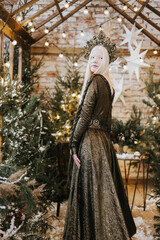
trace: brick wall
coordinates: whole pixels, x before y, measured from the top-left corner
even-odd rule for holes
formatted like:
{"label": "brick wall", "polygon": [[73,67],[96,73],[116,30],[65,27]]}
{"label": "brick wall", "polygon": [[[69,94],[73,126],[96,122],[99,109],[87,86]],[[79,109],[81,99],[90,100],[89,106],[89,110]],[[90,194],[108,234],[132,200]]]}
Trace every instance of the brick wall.
{"label": "brick wall", "polygon": [[[109,8],[110,14],[109,18],[103,14],[104,8],[96,7],[98,8],[89,8],[90,13],[86,17],[83,13],[83,8],[77,13],[62,24],[52,32],[32,46],[32,55],[36,61],[42,57],[42,52],[44,52],[42,61],[43,65],[39,71],[40,76],[39,85],[37,87],[37,91],[41,91],[46,87],[53,91],[56,77],[56,67],[62,74],[65,74],[65,58],[61,59],[58,55],[64,48],[67,53],[72,48],[78,49],[83,47],[86,41],[99,31],[98,27],[92,28],[94,26],[102,24],[105,21],[118,15],[113,9]],[[142,103],[142,99],[146,98],[146,90],[144,86],[144,81],[148,80],[148,76],[149,68],[140,68],[140,82],[137,81],[135,75],[133,77],[130,83],[128,73],[122,73],[125,55],[123,54],[119,57],[122,63],[118,71],[113,69],[112,68],[111,77],[118,81],[123,77],[124,79],[124,87],[127,88],[124,95],[125,105],[119,98],[113,108],[113,116],[123,120],[123,121],[127,121],[132,111],[132,105],[135,104],[143,111],[144,122],[148,113],[146,106]],[[112,19],[103,26],[107,35],[111,37],[111,38],[121,50],[127,49],[127,45],[119,46],[123,38],[121,34],[125,32],[121,24],[125,24],[130,30],[133,25],[123,18],[123,23],[118,23],[116,19]],[[152,54],[152,56],[148,55],[143,60],[150,65],[154,72],[154,81],[158,80],[160,77],[160,73],[159,69],[160,65],[160,55],[156,56]],[[142,49],[154,50],[157,47],[155,43],[142,33],[138,37],[138,41],[143,40]],[[142,26],[153,34],[158,40],[159,32],[143,20],[138,17],[138,21]],[[142,12],[158,25],[160,20],[156,15],[146,8]],[[54,12],[50,10],[34,20],[35,25]],[[80,71],[83,77],[85,71],[86,63],[82,58],[79,63]],[[45,2],[38,1],[35,8],[30,15],[42,8]],[[104,7],[108,5],[103,0],[99,1],[93,1],[89,6],[98,4]],[[152,1],[151,5],[160,10],[160,6],[158,7],[158,1]],[[61,35],[63,30],[66,30],[67,36],[64,40]],[[50,42],[50,46],[46,48],[43,43],[47,40]],[[80,31],[84,29],[85,36],[81,38]],[[45,25],[49,27],[58,19],[55,19],[50,23]],[[35,37],[39,35],[38,31],[32,35]],[[43,32],[43,28],[40,28],[41,32]],[[36,49],[39,47],[38,52]],[[48,4],[51,1],[47,1]],[[62,3],[60,6],[63,7]]]}

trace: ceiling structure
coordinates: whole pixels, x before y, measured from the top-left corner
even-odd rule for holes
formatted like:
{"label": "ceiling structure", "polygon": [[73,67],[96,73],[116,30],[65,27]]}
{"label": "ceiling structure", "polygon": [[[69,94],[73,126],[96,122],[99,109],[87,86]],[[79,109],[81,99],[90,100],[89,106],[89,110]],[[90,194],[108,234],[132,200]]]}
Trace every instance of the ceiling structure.
{"label": "ceiling structure", "polygon": [[[67,9],[65,6],[66,0],[50,0],[46,1],[34,0],[30,0],[22,5],[22,1],[10,0],[0,1],[0,33],[2,32],[8,37],[13,40],[16,40],[18,45],[24,47],[35,44],[59,27],[65,22],[82,9],[87,5],[88,9],[102,7],[97,4],[97,1],[91,0],[68,0],[69,6]],[[151,1],[147,0],[103,0],[103,7],[113,8],[111,9],[117,14],[136,26],[139,29],[143,28],[142,33],[157,45],[157,47],[160,46],[160,40],[155,36],[154,31],[160,34],[160,28],[158,18],[160,21],[160,5],[157,9],[152,2],[156,1],[158,5],[158,0]],[[31,22],[34,21],[34,32],[31,32],[31,27],[28,27]],[[153,29],[152,33],[146,29],[149,24]],[[18,16],[25,16],[23,20],[19,21],[17,19]],[[42,7],[36,11],[36,5],[39,3]],[[150,19],[150,14],[155,15],[155,20],[154,18]],[[33,9],[34,9],[34,13],[30,10],[30,14],[28,14],[29,10],[27,9]],[[49,32],[45,34],[44,30],[48,26],[47,30]],[[124,6],[127,8],[124,11]],[[137,8],[135,11],[135,6]],[[144,23],[142,26],[142,22]]]}

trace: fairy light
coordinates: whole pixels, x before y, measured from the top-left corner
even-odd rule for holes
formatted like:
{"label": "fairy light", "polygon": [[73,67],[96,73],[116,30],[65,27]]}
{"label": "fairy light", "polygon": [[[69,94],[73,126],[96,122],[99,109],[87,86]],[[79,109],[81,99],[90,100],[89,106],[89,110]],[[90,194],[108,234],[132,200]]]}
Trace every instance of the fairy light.
{"label": "fairy light", "polygon": [[122,18],[120,16],[119,18],[118,16],[117,21],[121,23],[122,22]]}
{"label": "fairy light", "polygon": [[19,14],[16,18],[16,19],[19,23],[22,19],[22,18]]}
{"label": "fairy light", "polygon": [[28,24],[29,28],[30,27],[34,24],[33,23],[31,20]]}
{"label": "fairy light", "polygon": [[126,70],[127,68],[126,64],[125,66],[124,64],[123,69]]}
{"label": "fairy light", "polygon": [[88,14],[88,12],[89,12],[87,7],[85,7],[84,12],[84,14]]}
{"label": "fairy light", "polygon": [[77,95],[74,93],[73,92],[72,97],[75,97]]}
{"label": "fairy light", "polygon": [[81,30],[81,31],[81,35],[83,38],[84,34],[83,30]]}
{"label": "fairy light", "polygon": [[80,99],[81,95],[79,94],[78,93],[77,98]]}
{"label": "fairy light", "polygon": [[77,67],[78,65],[77,61],[76,63],[75,61],[74,66]]}
{"label": "fairy light", "polygon": [[134,6],[134,11],[137,12],[138,11],[138,7],[136,6]]}
{"label": "fairy light", "polygon": [[70,6],[69,5],[68,1],[65,1],[64,6],[66,9]]}
{"label": "fairy light", "polygon": [[69,129],[71,127],[68,125],[66,125],[66,128]]}
{"label": "fairy light", "polygon": [[15,39],[12,43],[12,45],[15,45],[13,46],[17,45],[17,41]]}
{"label": "fairy light", "polygon": [[104,14],[107,15],[109,14],[109,10],[106,8],[105,7]]}
{"label": "fairy light", "polygon": [[65,31],[63,31],[62,36],[64,39],[66,36],[66,35]]}
{"label": "fairy light", "polygon": [[60,132],[59,131],[57,135],[60,136],[63,134]]}
{"label": "fairy light", "polygon": [[33,26],[31,29],[31,32],[35,32],[35,28]]}
{"label": "fairy light", "polygon": [[60,116],[58,115],[55,117],[58,119],[60,119]]}
{"label": "fairy light", "polygon": [[155,50],[152,52],[156,55],[158,52],[159,51]]}
{"label": "fairy light", "polygon": [[47,40],[45,43],[45,46],[49,46],[49,42]]}
{"label": "fairy light", "polygon": [[63,58],[63,54],[61,52],[59,55],[60,58]]}
{"label": "fairy light", "polygon": [[44,33],[47,33],[45,34],[49,33],[49,29],[47,28],[45,28],[44,31]]}
{"label": "fairy light", "polygon": [[123,8],[123,10],[127,10],[128,6],[127,8],[127,5],[124,5]]}

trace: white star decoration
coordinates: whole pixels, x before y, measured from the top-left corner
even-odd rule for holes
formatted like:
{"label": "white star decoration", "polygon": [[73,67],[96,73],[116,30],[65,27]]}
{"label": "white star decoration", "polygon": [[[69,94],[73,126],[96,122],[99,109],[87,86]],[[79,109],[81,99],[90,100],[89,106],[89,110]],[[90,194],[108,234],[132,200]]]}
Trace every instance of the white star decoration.
{"label": "white star decoration", "polygon": [[125,107],[126,103],[124,97],[126,96],[130,96],[129,92],[128,94],[127,91],[127,90],[131,89],[131,84],[126,86],[124,86],[124,80],[122,76],[122,80],[121,78],[117,84],[117,81],[114,79],[112,79],[113,86],[115,90],[115,94],[113,102],[113,104],[114,106],[118,99],[120,99]]}
{"label": "white star decoration", "polygon": [[143,28],[136,31],[135,25],[134,24],[131,30],[131,31],[124,25],[123,24],[123,28],[124,28],[126,32],[125,34],[121,34],[121,36],[123,36],[125,38],[121,43],[120,45],[122,45],[126,43],[128,43],[129,47],[133,44],[136,46],[137,46],[137,38],[138,34],[142,31]]}
{"label": "white star decoration", "polygon": [[146,50],[141,53],[140,52],[141,47],[142,43],[142,40],[138,45],[134,51],[132,47],[130,47],[130,51],[131,55],[132,56],[126,57],[125,58],[127,62],[127,65],[125,69],[121,72],[126,72],[128,69],[129,73],[129,77],[131,81],[134,72],[135,72],[137,80],[139,81],[139,67],[150,67],[150,65],[143,62],[142,59],[146,53],[148,51]]}
{"label": "white star decoration", "polygon": [[110,67],[112,72],[112,68],[114,71],[116,70],[117,73],[118,71],[119,66],[120,67],[121,60],[120,62],[119,58],[117,58],[116,61],[112,62]]}

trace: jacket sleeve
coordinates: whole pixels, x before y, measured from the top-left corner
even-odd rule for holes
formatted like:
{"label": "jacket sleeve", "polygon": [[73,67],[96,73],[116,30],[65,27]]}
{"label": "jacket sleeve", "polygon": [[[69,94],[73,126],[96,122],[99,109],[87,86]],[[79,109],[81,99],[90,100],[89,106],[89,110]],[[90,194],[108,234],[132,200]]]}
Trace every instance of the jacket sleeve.
{"label": "jacket sleeve", "polygon": [[88,89],[85,97],[84,100],[81,111],[80,116],[76,125],[76,127],[73,133],[73,136],[72,141],[70,144],[72,152],[72,154],[76,154],[77,152],[78,145],[82,136],[86,130],[92,118],[92,113],[93,115],[94,108],[97,98],[98,92],[98,88],[97,81],[96,77],[94,77]]}

